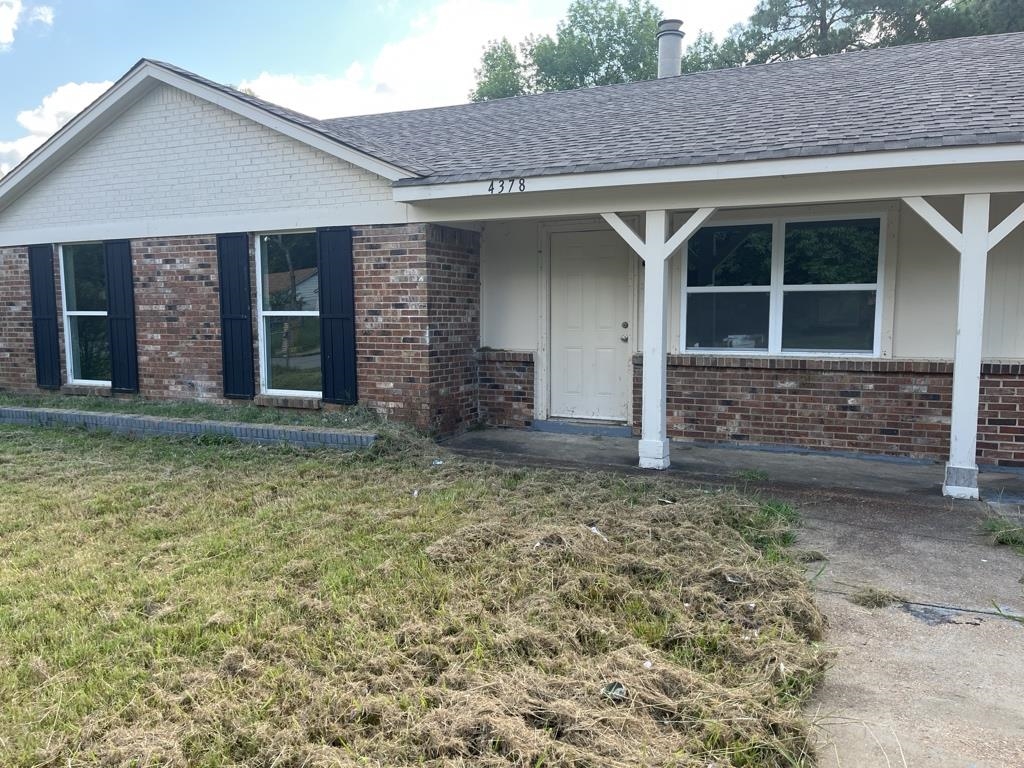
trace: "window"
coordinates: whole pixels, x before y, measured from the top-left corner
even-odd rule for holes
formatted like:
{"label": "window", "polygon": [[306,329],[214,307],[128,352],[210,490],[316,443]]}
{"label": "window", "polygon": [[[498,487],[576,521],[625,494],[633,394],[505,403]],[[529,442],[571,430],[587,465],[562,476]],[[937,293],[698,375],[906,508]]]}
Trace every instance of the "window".
{"label": "window", "polygon": [[61,246],[61,270],[62,274],[64,322],[68,375],[71,383],[92,385],[109,386],[111,382],[111,355],[107,320],[108,300],[104,245],[100,243],[84,243]]}
{"label": "window", "polygon": [[320,396],[322,388],[320,321],[319,314],[319,278],[316,233],[261,234],[257,239],[260,362],[262,391],[271,394]]}
{"label": "window", "polygon": [[786,220],[753,224],[719,225],[702,228],[689,239],[685,255],[683,316],[684,340],[686,350],[744,351],[768,353],[878,354],[879,273],[881,260],[882,218],[876,217],[802,221]]}

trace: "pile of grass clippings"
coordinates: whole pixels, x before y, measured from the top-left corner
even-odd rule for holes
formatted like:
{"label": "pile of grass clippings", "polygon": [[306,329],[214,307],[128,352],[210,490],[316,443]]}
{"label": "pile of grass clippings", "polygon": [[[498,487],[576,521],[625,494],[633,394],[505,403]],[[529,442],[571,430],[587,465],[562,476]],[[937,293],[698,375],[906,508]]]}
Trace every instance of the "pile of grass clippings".
{"label": "pile of grass clippings", "polygon": [[430,445],[385,441],[375,454],[358,455],[91,436],[68,432],[0,428],[0,764],[15,766],[523,766],[623,767],[628,766],[796,766],[813,764],[801,704],[823,673],[822,622],[798,567],[786,555],[795,516],[788,507],[641,478],[480,466],[448,456]]}

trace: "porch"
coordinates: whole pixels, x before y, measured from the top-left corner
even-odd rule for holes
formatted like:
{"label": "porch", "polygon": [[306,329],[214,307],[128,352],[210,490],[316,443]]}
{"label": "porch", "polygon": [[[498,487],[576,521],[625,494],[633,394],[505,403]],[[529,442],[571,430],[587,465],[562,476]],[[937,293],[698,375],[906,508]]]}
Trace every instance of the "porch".
{"label": "porch", "polygon": [[[801,193],[788,190],[776,205],[727,206],[719,194],[715,206],[555,217],[515,218],[482,222],[480,408],[484,422],[499,426],[530,426],[539,421],[571,419],[629,426],[642,439],[632,446],[642,468],[667,469],[683,441],[763,444],[789,450],[814,449],[948,462],[941,484],[945,495],[977,499],[977,465],[1024,467],[1024,366],[1024,231],[1024,196],[1010,192],[867,198],[867,194],[839,203],[840,192],[822,193],[820,202],[795,203]],[[872,259],[838,277],[791,276],[790,230],[801,230],[820,246],[845,228],[874,239]],[[711,232],[732,247],[760,231],[766,240],[760,268],[755,254],[746,254],[748,273],[725,279],[700,274],[694,242]],[[588,311],[604,325],[589,339],[576,327]],[[828,314],[832,328],[813,327]],[[728,261],[714,256],[712,272]],[[806,322],[794,331],[798,311]]]}
{"label": "porch", "polygon": [[[668,472],[695,484],[747,486],[757,488],[852,492],[926,498],[939,496],[943,475],[942,462],[887,456],[873,456],[774,446],[735,446],[672,441],[672,463]],[[493,428],[464,433],[444,441],[444,445],[456,453],[498,463],[636,473],[641,471],[637,465],[638,439],[543,431]],[[986,502],[1024,505],[1024,470],[982,465],[979,474],[980,497]]]}

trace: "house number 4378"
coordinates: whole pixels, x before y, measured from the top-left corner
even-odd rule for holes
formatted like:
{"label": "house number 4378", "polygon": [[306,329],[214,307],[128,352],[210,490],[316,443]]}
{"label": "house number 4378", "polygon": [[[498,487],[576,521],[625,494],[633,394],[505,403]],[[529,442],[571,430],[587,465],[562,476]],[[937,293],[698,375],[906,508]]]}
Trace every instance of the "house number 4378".
{"label": "house number 4378", "polygon": [[489,194],[500,194],[526,191],[526,182],[525,178],[512,177],[504,179],[499,179],[491,180],[488,187]]}

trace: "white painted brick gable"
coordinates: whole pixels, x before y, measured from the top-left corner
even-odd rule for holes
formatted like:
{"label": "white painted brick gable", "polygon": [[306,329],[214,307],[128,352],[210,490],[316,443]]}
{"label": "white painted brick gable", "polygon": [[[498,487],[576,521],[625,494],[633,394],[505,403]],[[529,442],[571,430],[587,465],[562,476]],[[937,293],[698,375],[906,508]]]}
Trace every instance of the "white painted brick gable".
{"label": "white painted brick gable", "polygon": [[[0,214],[0,231],[37,230],[43,222],[57,234],[61,226],[77,231],[80,225],[113,222],[182,220],[181,231],[198,231],[183,223],[188,220],[215,221],[218,215],[324,209],[321,224],[333,223],[327,211],[391,201],[390,183],[374,174],[171,86],[161,85],[142,98],[62,164]],[[173,232],[154,232],[149,224],[135,234],[169,234]]]}

